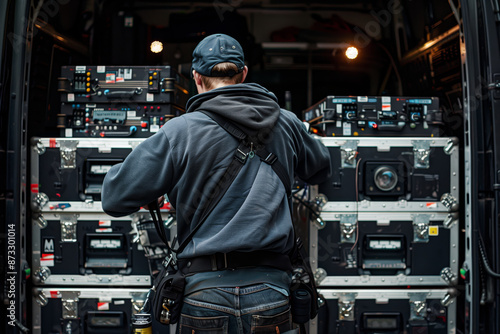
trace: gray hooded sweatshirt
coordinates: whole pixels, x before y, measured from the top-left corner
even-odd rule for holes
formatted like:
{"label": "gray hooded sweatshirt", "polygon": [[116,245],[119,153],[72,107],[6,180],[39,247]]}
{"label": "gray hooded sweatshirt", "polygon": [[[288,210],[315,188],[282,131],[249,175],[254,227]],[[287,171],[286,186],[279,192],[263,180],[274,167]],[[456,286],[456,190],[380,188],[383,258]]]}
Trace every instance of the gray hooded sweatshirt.
{"label": "gray hooded sweatshirt", "polygon": [[[113,166],[105,177],[102,190],[102,203],[104,211],[111,216],[129,215],[165,193],[176,211],[178,235],[181,243],[200,219],[201,210],[233,157],[239,142],[209,117],[198,111],[205,110],[225,117],[251,135],[265,140],[267,150],[277,155],[280,162],[287,170],[292,185],[294,176],[313,184],[324,181],[329,176],[330,160],[328,151],[321,142],[307,134],[299,119],[292,113],[279,107],[275,95],[259,85],[250,83],[227,86],[196,95],[188,101],[185,114],[168,121],[159,132],[146,140],[133,150],[123,163]],[[247,161],[223,197],[178,258],[186,258],[235,251],[247,252],[261,250],[283,253],[290,251],[293,245],[293,229],[290,213],[291,202],[287,197],[284,185],[271,167],[256,156]]]}

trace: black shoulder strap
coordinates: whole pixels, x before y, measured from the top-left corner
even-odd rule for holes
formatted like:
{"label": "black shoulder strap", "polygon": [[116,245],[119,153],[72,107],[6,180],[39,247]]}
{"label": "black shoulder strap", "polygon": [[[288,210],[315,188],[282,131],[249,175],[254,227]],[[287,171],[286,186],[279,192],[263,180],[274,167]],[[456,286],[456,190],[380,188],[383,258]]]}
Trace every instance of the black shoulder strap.
{"label": "black shoulder strap", "polygon": [[[175,251],[169,247],[162,222],[161,214],[156,200],[149,204],[150,210],[149,210],[154,222],[157,232],[164,243],[166,244],[169,255],[171,252],[178,253],[182,252],[192,238],[218,203],[234,180],[246,161],[249,151],[245,144],[240,144],[234,154],[233,159],[218,182],[216,183],[216,187],[212,193],[210,198],[202,209],[199,222],[196,226]],[[154,216],[156,212],[157,217]]]}
{"label": "black shoulder strap", "polygon": [[[286,168],[279,162],[278,158],[275,154],[270,152],[262,144],[254,153],[264,162],[270,165],[274,171],[278,176],[282,182],[285,188],[288,198],[292,197],[291,196],[291,183]],[[229,133],[241,141],[244,141],[248,136],[247,134],[231,122],[225,118],[216,114],[206,111],[200,111],[210,117]],[[257,145],[260,143],[256,143]]]}
{"label": "black shoulder strap", "polygon": [[[176,253],[182,252],[192,238],[219,202],[226,192],[247,160],[250,150],[246,142],[248,135],[225,118],[215,114],[205,111],[201,111],[211,118],[229,133],[240,141],[240,143],[234,154],[233,159],[217,184],[211,197],[205,204],[202,210],[198,224],[183,241],[177,249],[172,251]],[[278,160],[277,156],[269,151],[263,146],[254,151],[261,160],[270,165],[284,185],[289,199],[291,196],[291,186],[286,169]],[[161,217],[159,208],[156,209],[159,223],[155,225],[163,241],[168,245],[166,241],[163,237],[165,234],[161,221]],[[152,217],[154,213],[150,210]]]}
{"label": "black shoulder strap", "polygon": [[[226,120],[222,118],[220,122],[216,121],[220,125],[233,136],[241,141],[234,154],[233,159],[218,182],[216,183],[216,187],[212,193],[210,198],[202,209],[200,216],[200,219],[197,225],[183,241],[175,252],[178,253],[182,252],[192,238],[222,198],[236,177],[243,166],[246,162],[250,150],[246,144],[245,146],[244,139],[246,138],[246,134],[238,128],[233,126]],[[209,116],[212,114],[205,113]]]}

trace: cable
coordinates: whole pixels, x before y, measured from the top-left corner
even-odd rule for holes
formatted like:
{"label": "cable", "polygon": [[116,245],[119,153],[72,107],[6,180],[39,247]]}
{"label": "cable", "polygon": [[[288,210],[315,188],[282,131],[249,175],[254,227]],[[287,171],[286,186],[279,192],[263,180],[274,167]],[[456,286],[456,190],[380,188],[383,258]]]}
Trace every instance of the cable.
{"label": "cable", "polygon": [[358,186],[359,164],[362,159],[360,158],[356,164],[355,175],[355,202],[356,226],[356,238],[354,243],[351,249],[350,248],[350,252],[351,254],[353,250],[357,244],[359,239],[359,228],[358,209],[359,195]]}
{"label": "cable", "polygon": [[321,219],[320,215],[319,215],[313,207],[308,203],[300,198],[296,195],[294,193],[293,198],[297,200],[307,208],[311,211],[311,212],[317,219]]}
{"label": "cable", "polygon": [[495,278],[500,278],[500,274],[493,271],[490,266],[488,262],[488,260],[484,251],[483,245],[483,241],[481,236],[479,236],[479,249],[484,266],[486,270],[489,275]]}

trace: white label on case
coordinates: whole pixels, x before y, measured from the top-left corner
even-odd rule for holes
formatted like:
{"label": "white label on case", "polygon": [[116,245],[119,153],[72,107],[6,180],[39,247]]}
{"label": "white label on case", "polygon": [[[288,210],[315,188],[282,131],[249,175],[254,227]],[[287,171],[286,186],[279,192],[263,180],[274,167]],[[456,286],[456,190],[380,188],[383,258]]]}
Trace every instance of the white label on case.
{"label": "white label on case", "polygon": [[146,98],[147,102],[153,102],[154,100],[154,94],[150,93],[147,93],[147,94]]}
{"label": "white label on case", "polygon": [[68,102],[74,102],[75,98],[75,95],[72,93],[68,93],[67,98]]}
{"label": "white label on case", "polygon": [[343,135],[346,136],[350,136],[351,134],[351,123],[347,122],[343,124]]}
{"label": "white label on case", "polygon": [[132,69],[130,68],[128,69],[124,69],[124,79],[128,80],[131,79],[132,79]]}
{"label": "white label on case", "polygon": [[103,66],[97,66],[97,73],[105,73],[105,68],[107,67]]}
{"label": "white label on case", "polygon": [[55,266],[54,265],[54,254],[42,254],[41,258],[40,259],[40,266],[51,267]]}
{"label": "white label on case", "polygon": [[66,128],[65,131],[65,137],[73,137],[73,129],[71,128]]}
{"label": "white label on case", "polygon": [[113,229],[111,228],[98,228],[97,230],[96,228],[96,233],[108,233],[113,232]]}
{"label": "white label on case", "polygon": [[368,102],[368,97],[366,96],[358,96],[357,100],[359,101],[357,102]]}
{"label": "white label on case", "polygon": [[105,311],[109,310],[109,303],[105,302],[98,302],[98,310],[101,311]]}

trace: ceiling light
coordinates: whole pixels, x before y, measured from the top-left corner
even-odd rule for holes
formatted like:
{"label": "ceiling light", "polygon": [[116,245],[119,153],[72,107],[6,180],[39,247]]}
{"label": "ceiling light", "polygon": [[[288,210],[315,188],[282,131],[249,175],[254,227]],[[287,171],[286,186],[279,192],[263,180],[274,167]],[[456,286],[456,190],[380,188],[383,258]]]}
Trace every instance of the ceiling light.
{"label": "ceiling light", "polygon": [[163,48],[163,44],[159,41],[153,41],[151,44],[150,48],[153,53],[158,53],[162,52]]}
{"label": "ceiling light", "polygon": [[357,58],[358,54],[358,49],[356,47],[352,47],[352,46],[347,48],[345,54],[347,58],[352,60],[353,59]]}

